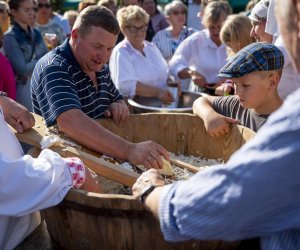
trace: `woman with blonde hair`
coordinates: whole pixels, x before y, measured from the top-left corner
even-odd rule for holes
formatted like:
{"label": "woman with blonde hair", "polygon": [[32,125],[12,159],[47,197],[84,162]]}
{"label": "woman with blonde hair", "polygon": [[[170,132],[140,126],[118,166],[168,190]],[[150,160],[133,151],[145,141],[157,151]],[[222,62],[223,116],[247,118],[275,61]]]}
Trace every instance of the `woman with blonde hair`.
{"label": "woman with blonde hair", "polygon": [[235,15],[230,15],[224,23],[220,33],[220,36],[222,43],[226,45],[230,51],[228,55],[228,56],[232,56],[232,55],[237,53],[238,51],[251,43],[255,42],[254,38],[250,36],[251,28],[252,30],[252,25],[250,20],[247,16],[240,14],[233,14]]}
{"label": "woman with blonde hair", "polygon": [[[246,16],[242,14],[234,14],[230,15],[224,23],[222,28],[220,32],[220,37],[222,42],[227,48],[228,58],[234,55],[240,50],[251,43],[255,42],[254,38],[250,36],[251,28],[252,30],[252,25],[250,19]],[[228,80],[216,88],[215,93],[218,95],[226,95],[234,93],[234,87],[232,81]]]}
{"label": "woman with blonde hair", "polygon": [[207,28],[199,32],[195,33],[183,41],[179,46],[169,63],[170,71],[172,75],[181,79],[191,79],[192,83],[190,86],[190,90],[195,91],[202,91],[204,90],[209,92],[214,91],[213,86],[220,81],[217,75],[220,69],[225,65],[227,56],[226,53],[226,48],[222,43],[220,39],[220,31],[225,20],[230,13],[230,7],[228,3],[224,1],[215,1],[210,3],[204,8],[203,22]]}
{"label": "woman with blonde hair", "polygon": [[158,49],[154,44],[145,40],[149,19],[149,15],[140,6],[133,5],[121,8],[117,13],[117,17],[121,30],[125,37],[126,38],[115,47],[112,53],[109,64],[112,79],[121,93],[125,96],[132,97],[136,95],[148,97],[155,97],[159,99],[164,103],[169,103],[173,101],[172,95],[166,87],[168,75],[168,65]]}

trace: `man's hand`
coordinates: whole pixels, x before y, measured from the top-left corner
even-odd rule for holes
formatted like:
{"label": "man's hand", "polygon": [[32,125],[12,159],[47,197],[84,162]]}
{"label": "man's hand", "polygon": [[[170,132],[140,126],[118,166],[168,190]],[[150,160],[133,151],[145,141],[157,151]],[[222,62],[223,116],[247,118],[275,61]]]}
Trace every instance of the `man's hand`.
{"label": "man's hand", "polygon": [[122,122],[126,120],[129,116],[130,115],[129,110],[124,100],[119,100],[117,101],[110,104],[110,105],[105,112],[105,117],[111,117],[116,124],[118,125]]}
{"label": "man's hand", "polygon": [[161,89],[158,93],[158,99],[160,99],[162,103],[166,104],[170,103],[174,101],[174,97],[173,97],[171,92],[167,89]]}
{"label": "man's hand", "polygon": [[147,141],[145,142],[137,143],[133,143],[129,146],[127,154],[128,156],[128,160],[132,163],[136,165],[143,165],[148,169],[152,168],[159,169],[163,168],[163,162],[161,156],[163,156],[166,160],[170,161],[170,157],[166,149],[164,148],[160,145],[151,141]]}
{"label": "man's hand", "polygon": [[161,186],[165,185],[165,182],[162,176],[158,171],[154,169],[151,169],[146,172],[145,172],[138,178],[136,182],[133,186],[132,189],[133,195],[135,198],[139,198],[141,195],[141,194],[146,187],[150,185],[157,186]]}
{"label": "man's hand", "polygon": [[237,124],[238,122],[238,120],[223,116],[217,113],[214,113],[206,119],[204,120],[204,124],[207,131],[210,136],[215,137],[219,137],[229,133],[229,132],[231,128],[230,124]]}
{"label": "man's hand", "polygon": [[35,121],[33,115],[23,106],[19,104],[13,100],[7,97],[1,96],[0,99],[0,105],[2,108],[5,118],[6,122],[10,125],[20,133],[23,133],[23,131],[33,127],[35,123]]}

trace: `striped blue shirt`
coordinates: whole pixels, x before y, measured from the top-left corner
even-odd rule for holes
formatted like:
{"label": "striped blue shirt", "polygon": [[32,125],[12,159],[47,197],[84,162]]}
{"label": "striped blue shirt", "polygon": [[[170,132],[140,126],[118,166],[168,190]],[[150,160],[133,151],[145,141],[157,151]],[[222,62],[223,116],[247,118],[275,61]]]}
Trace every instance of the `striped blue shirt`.
{"label": "striped blue shirt", "polygon": [[157,46],[166,60],[169,61],[175,52],[180,43],[196,31],[192,28],[183,27],[178,38],[177,39],[173,38],[169,27],[163,30],[157,32],[153,38],[152,42]]}
{"label": "striped blue shirt", "polygon": [[233,155],[226,164],[213,167],[200,172],[187,181],[182,181],[166,187],[161,194],[160,200],[159,213],[161,228],[165,238],[170,241],[181,241],[189,239],[218,239],[230,241],[258,237],[260,238],[261,248],[265,250],[300,250],[300,89],[288,98],[280,109],[272,114],[254,138]]}
{"label": "striped blue shirt", "polygon": [[34,112],[44,117],[47,127],[56,123],[56,118],[62,113],[71,109],[80,109],[88,116],[95,119],[104,117],[104,112],[111,103],[122,98],[111,79],[108,66],[104,65],[100,71],[96,72],[96,76],[98,84],[98,92],[89,76],[81,70],[80,66],[77,62],[72,52],[69,43],[67,39],[63,44],[47,54],[39,60],[34,70],[31,82],[32,99]]}

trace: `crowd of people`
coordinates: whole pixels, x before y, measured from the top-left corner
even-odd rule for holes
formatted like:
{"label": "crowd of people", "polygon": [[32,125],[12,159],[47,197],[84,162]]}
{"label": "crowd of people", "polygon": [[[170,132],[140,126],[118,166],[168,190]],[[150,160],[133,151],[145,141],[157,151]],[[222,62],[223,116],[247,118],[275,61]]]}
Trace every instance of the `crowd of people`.
{"label": "crowd of people", "polygon": [[[159,218],[163,234],[167,240],[208,239],[237,240],[259,238],[261,249],[299,249],[298,233],[299,229],[298,176],[300,114],[299,109],[300,62],[298,56],[300,52],[299,24],[300,12],[300,0],[269,0],[253,1],[243,13],[234,14],[227,0],[210,0],[194,1],[193,6],[198,8],[197,15],[191,16],[190,7],[178,0],[171,1],[162,9],[155,0],[123,0],[119,8],[113,0],[82,0],[76,10],[66,11],[63,16],[54,11],[50,0],[0,0],[0,138],[8,143],[0,144],[0,228],[3,233],[0,237],[0,249],[12,249],[23,241],[42,222],[37,211],[59,203],[71,188],[78,188],[101,193],[101,189],[93,174],[78,158],[63,158],[50,150],[44,150],[37,159],[26,155],[7,125],[11,125],[20,133],[34,126],[34,120],[29,111],[42,116],[47,126],[57,125],[60,130],[82,145],[104,154],[139,165],[143,165],[150,170],[142,175],[133,187],[133,194],[142,200],[145,207]],[[170,160],[169,152],[160,145],[151,141],[132,143],[114,134],[93,120],[99,118],[110,118],[119,126],[130,115],[125,99],[136,96],[155,97],[167,104],[173,102],[175,98],[168,89],[168,81],[177,81],[181,89],[211,94],[195,100],[192,111],[203,120],[208,134],[215,137],[229,133],[232,124],[239,123],[257,132],[255,139],[248,143],[224,165],[199,173],[189,180],[166,185],[156,169],[163,168],[163,158]],[[189,26],[196,19],[199,25]]]}
{"label": "crowd of people", "polygon": [[[30,87],[31,77],[37,61],[49,51],[55,48],[71,37],[71,30],[79,13],[90,5],[107,7],[118,20],[121,31],[118,35],[117,44],[113,51],[110,64],[110,74],[116,87],[124,97],[130,98],[136,95],[158,97],[163,103],[170,103],[175,99],[167,88],[168,82],[177,82],[183,90],[202,92],[220,96],[234,94],[234,85],[231,81],[218,76],[219,71],[230,57],[248,44],[255,42],[266,42],[274,44],[284,53],[285,62],[278,90],[280,98],[284,99],[298,88],[299,74],[293,69],[291,60],[279,33],[274,16],[274,4],[270,0],[249,1],[244,13],[232,14],[232,9],[227,0],[205,0],[191,3],[187,6],[181,1],[172,1],[164,6],[159,6],[155,0],[137,1],[122,1],[119,6],[112,0],[102,0],[98,2],[90,0],[83,0],[78,6],[78,10],[67,10],[63,16],[54,11],[50,0],[5,1],[1,0],[0,5],[0,60],[9,75],[8,79],[3,79],[1,90],[8,92],[11,97],[32,111]],[[136,23],[142,17],[133,17],[132,11],[143,13],[144,29],[136,29]],[[134,57],[129,57],[123,52],[125,44],[133,46]],[[140,36],[140,51],[132,45]],[[197,8],[197,12],[190,10],[190,8]],[[127,68],[127,64],[136,66]],[[199,23],[197,27],[191,23]]]}

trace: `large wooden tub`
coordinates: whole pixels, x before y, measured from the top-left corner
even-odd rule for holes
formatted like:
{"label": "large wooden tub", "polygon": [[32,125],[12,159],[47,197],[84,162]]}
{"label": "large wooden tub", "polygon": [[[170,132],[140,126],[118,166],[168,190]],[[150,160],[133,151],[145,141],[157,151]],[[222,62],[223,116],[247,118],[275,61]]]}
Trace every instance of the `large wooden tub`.
{"label": "large wooden tub", "polygon": [[[131,196],[122,195],[89,193],[79,190],[71,190],[61,204],[43,211],[49,232],[53,239],[64,249],[85,249],[120,250],[130,249],[137,250],[200,249],[204,250],[235,249],[239,242],[207,241],[191,241],[173,244],[163,240],[158,221],[149,213]],[[172,152],[179,152],[188,155],[202,156],[208,158],[222,158],[227,161],[233,152],[254,136],[254,132],[241,126],[234,126],[229,134],[220,138],[209,137],[204,130],[203,122],[197,117],[187,114],[144,114],[140,115],[133,115],[122,128],[116,126],[109,120],[98,121],[104,126],[115,133],[132,141],[137,142],[151,139],[161,144]]]}

